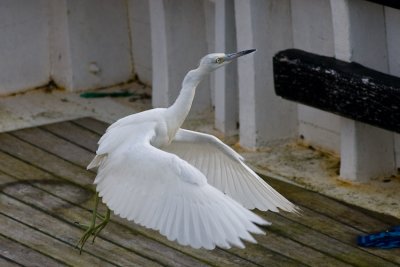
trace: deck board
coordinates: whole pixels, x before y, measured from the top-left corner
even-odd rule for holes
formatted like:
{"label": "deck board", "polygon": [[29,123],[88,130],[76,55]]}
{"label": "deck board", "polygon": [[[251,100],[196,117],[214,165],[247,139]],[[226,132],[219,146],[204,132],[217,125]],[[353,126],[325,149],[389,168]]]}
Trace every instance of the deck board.
{"label": "deck board", "polygon": [[[111,223],[106,227],[94,245],[87,243],[81,256],[74,247],[83,230],[76,222],[86,223],[90,219],[94,196],[92,183],[96,173],[84,169],[94,155],[99,137],[107,129],[107,124],[90,118],[77,119],[79,120],[58,123],[0,134],[0,232],[0,244],[4,244],[0,252],[0,262],[12,266],[61,266],[65,265],[84,266],[209,266],[400,266],[400,249],[380,250],[359,248],[354,241],[357,235],[384,229],[394,224],[400,224],[400,220],[361,209],[298,187],[265,177],[268,182],[304,210],[301,216],[285,213],[258,213],[274,224],[265,228],[266,236],[255,236],[259,244],[248,244],[245,250],[236,248],[227,250],[218,248],[212,251],[191,249],[169,241],[158,233],[114,216]],[[9,250],[16,251],[10,256]],[[104,212],[104,204],[99,209]]]}

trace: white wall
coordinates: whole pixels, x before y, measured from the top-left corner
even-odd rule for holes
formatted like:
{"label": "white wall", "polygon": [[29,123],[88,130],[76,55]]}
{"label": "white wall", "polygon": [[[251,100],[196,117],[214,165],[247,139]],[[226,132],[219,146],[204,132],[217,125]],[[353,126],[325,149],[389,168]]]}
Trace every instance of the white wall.
{"label": "white wall", "polygon": [[151,59],[150,24],[148,5],[148,1],[130,0],[116,0],[111,2],[106,0],[88,0],[84,1],[62,0],[42,0],[36,1],[12,0],[0,0],[0,94],[4,95],[27,90],[46,84],[52,79],[60,86],[72,91],[76,91],[100,88],[124,82],[133,78],[135,73],[146,83],[151,83]]}
{"label": "white wall", "polygon": [[10,94],[43,85],[53,79],[68,90],[83,90],[99,88],[127,81],[137,74],[140,80],[153,86],[153,106],[169,106],[179,93],[182,79],[188,70],[196,67],[200,58],[209,52],[218,52],[256,48],[258,52],[218,72],[199,86],[194,105],[194,111],[203,111],[215,107],[216,127],[227,134],[239,133],[241,146],[256,148],[278,140],[303,136],[305,140],[322,147],[342,154],[342,163],[354,179],[386,173],[395,171],[393,165],[400,167],[400,135],[385,131],[309,107],[295,104],[277,97],[274,92],[272,58],[279,51],[294,47],[314,53],[356,62],[400,77],[400,10],[385,7],[362,0],[179,0],[172,1],[164,0],[88,0],[84,1],[62,0],[39,0],[34,2],[25,0],[0,0],[0,94]]}
{"label": "white wall", "polygon": [[[119,83],[131,79],[133,72],[130,38],[129,37],[126,2],[123,0],[114,0],[112,6],[108,0],[88,0],[84,1],[60,0],[53,3],[52,16],[56,16],[52,20],[51,26],[57,25],[58,34],[65,43],[60,44],[58,39],[51,39],[53,52],[51,58],[52,62],[55,61],[52,76],[57,84],[69,90],[83,90],[99,88]],[[56,67],[59,63],[62,67]],[[60,64],[64,59],[64,63]],[[58,79],[59,76],[63,78]]]}

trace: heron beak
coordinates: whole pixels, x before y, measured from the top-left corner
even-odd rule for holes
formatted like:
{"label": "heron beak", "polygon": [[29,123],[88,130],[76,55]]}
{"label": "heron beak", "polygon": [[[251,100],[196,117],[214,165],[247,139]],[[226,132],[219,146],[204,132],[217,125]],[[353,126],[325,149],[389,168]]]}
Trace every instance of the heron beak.
{"label": "heron beak", "polygon": [[232,61],[232,60],[242,56],[248,54],[252,53],[256,51],[256,49],[249,49],[251,50],[246,50],[239,52],[235,53],[227,54],[225,58],[225,61]]}

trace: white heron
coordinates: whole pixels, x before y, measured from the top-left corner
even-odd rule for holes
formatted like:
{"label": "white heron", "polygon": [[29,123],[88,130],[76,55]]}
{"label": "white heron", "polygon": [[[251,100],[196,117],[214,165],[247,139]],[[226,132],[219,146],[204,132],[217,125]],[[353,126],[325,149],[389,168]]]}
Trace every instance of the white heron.
{"label": "white heron", "polygon": [[[87,169],[99,167],[94,183],[96,187],[96,201],[91,224],[78,243],[81,250],[88,238],[92,235],[96,237],[109,221],[111,210],[117,215],[149,228],[157,230],[171,241],[176,240],[179,244],[199,248],[213,249],[217,246],[227,248],[234,246],[244,248],[243,240],[256,242],[250,233],[260,234],[265,233],[256,225],[266,225],[270,223],[247,209],[271,210],[275,212],[279,209],[290,212],[296,212],[296,206],[290,202],[271,187],[244,163],[243,157],[212,135],[187,130],[180,128],[190,110],[197,85],[210,73],[237,58],[256,51],[253,49],[231,54],[217,53],[209,54],[202,58],[197,69],[189,71],[183,80],[181,92],[172,106],[168,108],[156,108],[122,118],[110,126],[99,141],[99,146],[95,157],[89,165]],[[97,215],[97,207],[100,196],[107,207],[107,213],[105,217]],[[103,221],[95,226],[96,217],[100,217]]]}

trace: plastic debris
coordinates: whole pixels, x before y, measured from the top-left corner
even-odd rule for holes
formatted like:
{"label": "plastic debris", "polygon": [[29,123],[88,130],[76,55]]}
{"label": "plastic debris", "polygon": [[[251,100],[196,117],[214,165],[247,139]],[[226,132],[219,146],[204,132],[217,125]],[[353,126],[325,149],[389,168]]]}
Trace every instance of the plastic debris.
{"label": "plastic debris", "polygon": [[85,92],[81,94],[80,93],[80,97],[87,98],[94,98],[111,97],[127,97],[135,95],[136,94],[128,91],[122,91],[120,92]]}
{"label": "plastic debris", "polygon": [[358,237],[357,241],[359,246],[366,247],[373,247],[385,249],[398,248],[400,248],[400,226],[395,226],[389,230],[381,232],[371,234],[363,236],[358,236]]}

